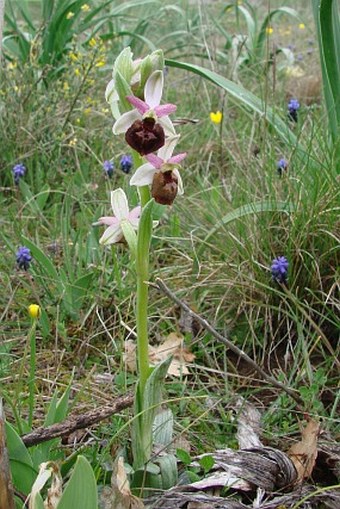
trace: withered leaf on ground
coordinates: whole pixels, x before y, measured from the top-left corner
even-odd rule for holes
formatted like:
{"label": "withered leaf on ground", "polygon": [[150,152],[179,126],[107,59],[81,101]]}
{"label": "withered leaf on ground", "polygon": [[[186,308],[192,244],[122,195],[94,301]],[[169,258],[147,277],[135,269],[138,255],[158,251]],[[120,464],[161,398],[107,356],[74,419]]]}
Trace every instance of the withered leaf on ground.
{"label": "withered leaf on ground", "polygon": [[302,437],[300,441],[292,446],[288,451],[288,455],[295,466],[298,476],[296,482],[300,482],[310,477],[314,468],[317,456],[317,442],[320,429],[320,424],[317,422],[311,419],[304,428],[301,429],[301,433]]}
{"label": "withered leaf on ground", "polygon": [[120,457],[115,460],[111,481],[111,490],[105,493],[105,507],[109,507],[112,509],[145,509],[142,500],[132,495],[124,464],[123,457]]}
{"label": "withered leaf on ground", "polygon": [[260,437],[262,431],[261,426],[261,413],[251,404],[247,402],[241,397],[237,400],[237,407],[239,411],[237,418],[237,438],[240,449],[245,449],[253,447],[262,447],[263,445],[259,437]]}
{"label": "withered leaf on ground", "polygon": [[[149,360],[152,365],[157,365],[171,355],[173,358],[168,371],[169,375],[177,376],[189,374],[189,371],[187,367],[187,363],[192,363],[196,356],[188,350],[184,345],[184,339],[182,335],[174,333],[171,333],[165,340],[165,341],[156,347],[149,345]],[[124,357],[126,366],[129,371],[134,372],[136,371],[136,343],[131,340],[125,341],[125,352]]]}

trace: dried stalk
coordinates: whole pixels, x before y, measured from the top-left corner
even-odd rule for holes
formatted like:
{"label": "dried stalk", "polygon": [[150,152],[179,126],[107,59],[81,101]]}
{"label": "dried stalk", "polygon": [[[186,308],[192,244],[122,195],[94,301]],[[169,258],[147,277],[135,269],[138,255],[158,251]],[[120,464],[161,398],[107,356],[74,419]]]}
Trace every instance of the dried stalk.
{"label": "dried stalk", "polygon": [[186,304],[178,298],[160,278],[156,278],[156,284],[154,286],[164,293],[166,295],[182,309],[201,324],[203,328],[211,333],[215,338],[226,346],[245,361],[250,366],[267,382],[271,385],[283,391],[293,399],[301,408],[305,404],[299,396],[297,392],[278,381],[270,375],[269,375],[252,359],[242,350],[235,345],[228,339],[217,332],[209,323],[209,322],[196,313]]}
{"label": "dried stalk", "polygon": [[117,398],[109,405],[106,405],[98,409],[92,410],[80,415],[71,416],[64,421],[47,427],[40,427],[31,432],[21,437],[25,445],[28,447],[50,440],[54,438],[67,436],[79,429],[83,429],[91,426],[132,405],[134,400],[134,396],[131,392],[125,395]]}

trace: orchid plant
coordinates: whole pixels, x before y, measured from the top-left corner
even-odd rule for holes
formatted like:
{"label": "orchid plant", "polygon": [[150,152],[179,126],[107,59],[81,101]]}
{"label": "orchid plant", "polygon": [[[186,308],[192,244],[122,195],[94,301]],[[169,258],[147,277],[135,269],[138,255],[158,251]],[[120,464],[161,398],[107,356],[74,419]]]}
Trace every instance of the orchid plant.
{"label": "orchid plant", "polygon": [[[112,79],[106,88],[106,99],[110,105],[115,121],[112,132],[116,135],[124,135],[127,143],[133,150],[133,159],[136,170],[130,181],[130,185],[137,187],[141,204],[130,211],[125,193],[121,188],[111,192],[111,203],[114,216],[100,218],[97,224],[108,226],[100,240],[100,244],[109,245],[126,240],[136,267],[136,311],[138,379],[135,401],[135,415],[132,428],[132,450],[134,475],[132,480],[134,486],[149,486],[167,488],[177,481],[177,466],[175,457],[171,453],[150,462],[155,441],[165,447],[169,444],[169,432],[161,434],[158,429],[168,425],[159,417],[162,387],[171,359],[170,358],[155,367],[150,367],[148,353],[149,342],[148,331],[148,300],[149,254],[153,227],[158,224],[152,218],[154,202],[164,205],[171,205],[178,194],[183,194],[183,185],[180,173],[181,169],[180,164],[186,156],[184,152],[173,155],[180,137],[177,133],[169,116],[176,111],[176,104],[161,104],[164,84],[164,63],[162,51],[155,51],[144,59],[134,60],[130,48],[125,48],[117,58],[113,68]],[[167,435],[166,443],[162,442],[161,435]],[[172,418],[170,428],[172,434]]]}

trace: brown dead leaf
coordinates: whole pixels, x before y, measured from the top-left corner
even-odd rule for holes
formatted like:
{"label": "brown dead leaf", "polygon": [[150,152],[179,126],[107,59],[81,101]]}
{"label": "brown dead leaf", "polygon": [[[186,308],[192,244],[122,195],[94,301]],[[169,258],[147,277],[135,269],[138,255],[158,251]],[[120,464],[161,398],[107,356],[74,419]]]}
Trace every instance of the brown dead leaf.
{"label": "brown dead leaf", "polygon": [[126,367],[126,369],[130,372],[134,373],[137,369],[136,358],[136,349],[137,347],[136,342],[130,339],[126,341],[125,340],[124,347],[124,356],[123,356]]}
{"label": "brown dead leaf", "polygon": [[114,465],[111,482],[111,493],[105,496],[110,499],[112,509],[144,509],[144,505],[141,499],[131,494],[129,483],[125,469],[123,457],[119,457],[115,462]]}
{"label": "brown dead leaf", "polygon": [[311,419],[304,428],[301,429],[301,433],[302,437],[300,441],[292,446],[288,451],[288,455],[296,468],[298,475],[296,482],[300,482],[311,476],[317,457],[317,442],[320,429],[320,424],[317,422]]}
{"label": "brown dead leaf", "polygon": [[[187,375],[189,371],[186,364],[193,362],[196,356],[186,348],[183,343],[184,338],[181,334],[171,333],[162,344],[156,347],[149,345],[149,360],[152,365],[157,365],[171,355],[173,358],[170,366],[168,370],[168,375],[179,376],[182,374]],[[124,358],[127,369],[132,372],[136,372],[136,343],[131,340],[125,341],[125,351]]]}

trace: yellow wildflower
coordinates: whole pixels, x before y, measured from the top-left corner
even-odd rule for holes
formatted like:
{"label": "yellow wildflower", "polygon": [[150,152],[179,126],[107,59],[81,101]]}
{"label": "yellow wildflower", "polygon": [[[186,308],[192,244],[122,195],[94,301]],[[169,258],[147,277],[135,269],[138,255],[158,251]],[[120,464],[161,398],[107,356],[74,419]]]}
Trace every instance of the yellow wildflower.
{"label": "yellow wildflower", "polygon": [[90,10],[90,6],[86,3],[81,6],[81,10],[84,12],[88,12]]}
{"label": "yellow wildflower", "polygon": [[67,81],[64,81],[63,84],[63,89],[64,91],[68,91],[70,89],[69,85]]}
{"label": "yellow wildflower", "polygon": [[105,66],[106,63],[104,59],[97,61],[98,62],[94,65],[99,68]]}
{"label": "yellow wildflower", "polygon": [[14,61],[8,62],[7,67],[8,70],[13,70],[17,67],[17,63],[14,59]]}
{"label": "yellow wildflower", "polygon": [[77,145],[78,141],[77,137],[73,137],[69,142],[69,146],[74,147]]}
{"label": "yellow wildflower", "polygon": [[70,52],[69,55],[70,59],[74,62],[76,62],[80,59],[78,59],[78,55],[76,53],[72,52]]}
{"label": "yellow wildflower", "polygon": [[266,30],[266,34],[271,35],[273,33],[274,29],[271,27],[267,27]]}
{"label": "yellow wildflower", "polygon": [[74,70],[74,72],[76,76],[80,76],[81,74],[80,70],[78,68]]}
{"label": "yellow wildflower", "polygon": [[69,11],[66,16],[66,19],[69,20],[74,16],[74,13],[71,11]]}
{"label": "yellow wildflower", "polygon": [[90,48],[91,47],[95,47],[97,43],[97,41],[95,37],[92,37],[89,41]]}
{"label": "yellow wildflower", "polygon": [[300,28],[298,29],[304,30],[305,28],[305,24],[304,23],[300,23],[298,27]]}
{"label": "yellow wildflower", "polygon": [[220,124],[222,120],[222,113],[219,111],[215,112],[210,112],[210,119],[213,123],[218,124]]}
{"label": "yellow wildflower", "polygon": [[85,115],[89,115],[91,113],[92,109],[89,107],[84,109],[84,113]]}
{"label": "yellow wildflower", "polygon": [[36,319],[40,317],[41,309],[40,311],[40,306],[36,304],[32,304],[28,306],[28,312],[29,316],[33,319]]}

